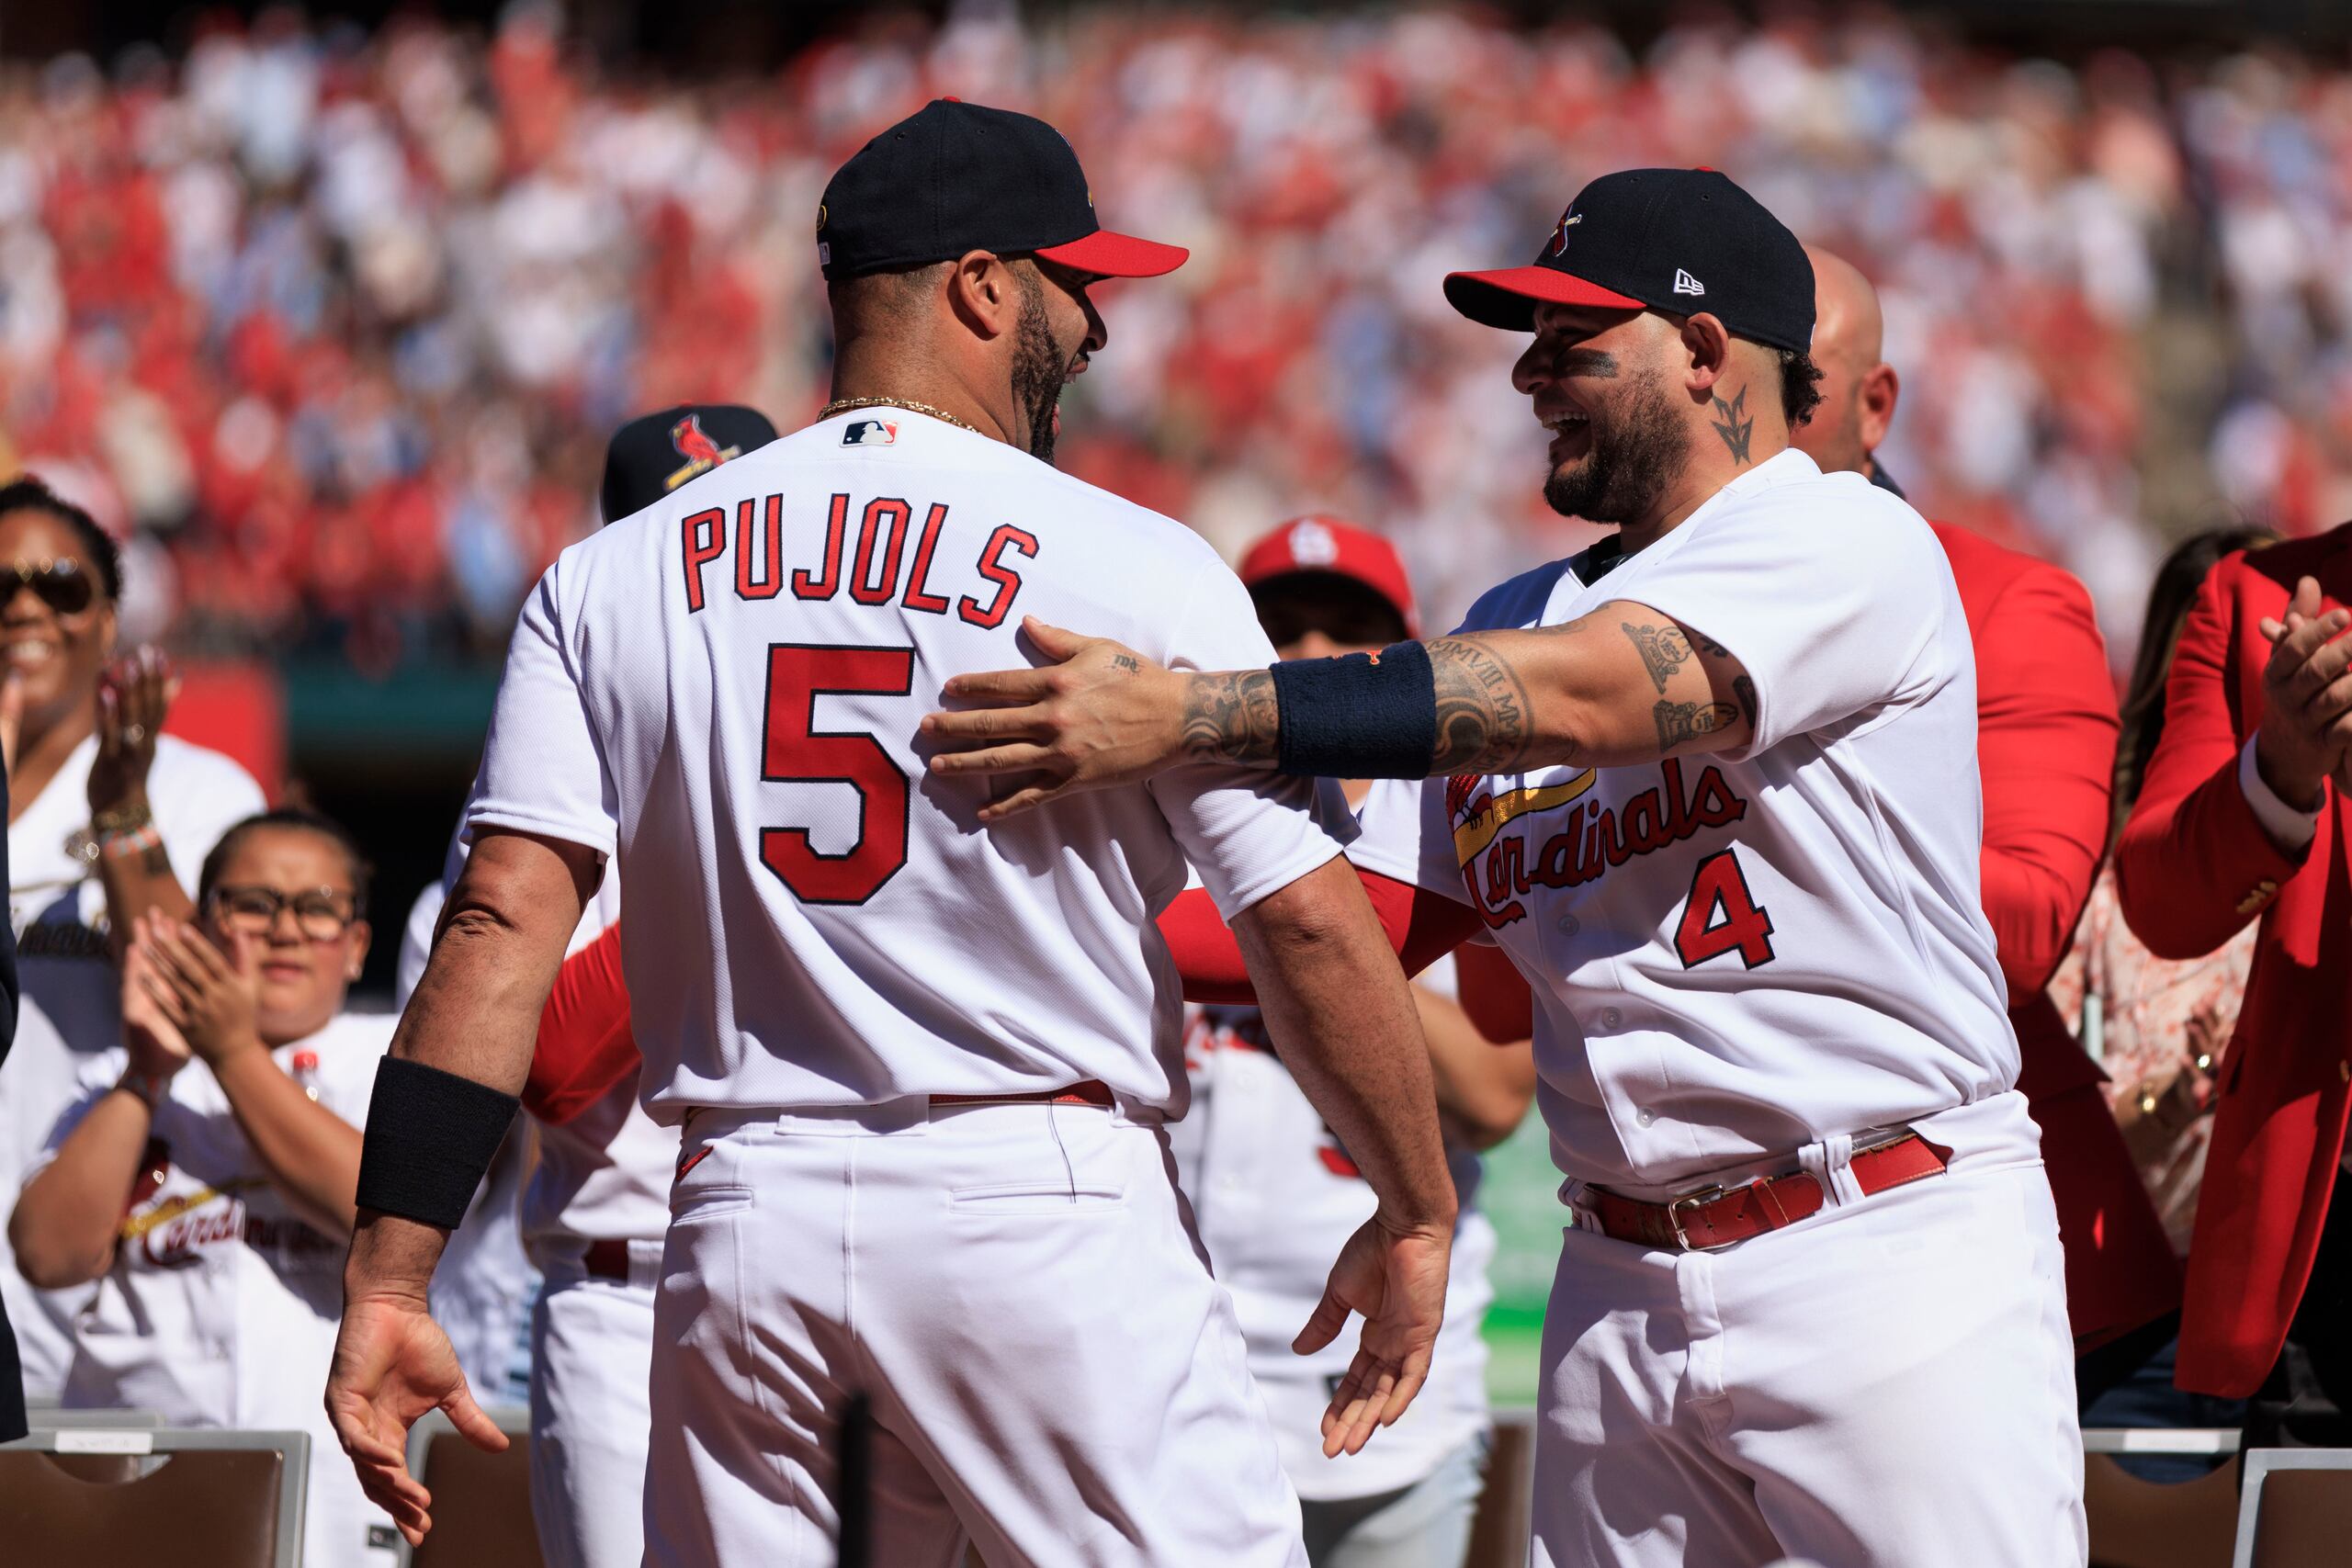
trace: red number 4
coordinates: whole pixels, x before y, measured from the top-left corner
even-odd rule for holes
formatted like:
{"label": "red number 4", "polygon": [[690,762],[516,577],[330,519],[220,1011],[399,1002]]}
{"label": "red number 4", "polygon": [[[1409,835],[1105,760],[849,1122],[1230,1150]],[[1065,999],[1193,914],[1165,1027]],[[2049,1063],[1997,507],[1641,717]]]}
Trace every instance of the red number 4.
{"label": "red number 4", "polygon": [[842,854],[816,852],[807,828],[762,828],[759,857],[803,903],[855,906],[871,897],[907,862],[910,792],[908,777],[871,734],[813,730],[815,698],[825,694],[910,694],[913,660],[912,649],[775,644],[769,647],[763,773],[766,782],[847,783],[861,797],[857,842]]}
{"label": "red number 4", "polygon": [[1675,946],[1687,969],[1736,950],[1746,968],[1753,969],[1775,957],[1770,940],[1774,929],[1767,913],[1754,902],[1734,852],[1727,849],[1705,859],[1698,865],[1684,914],[1676,933]]}

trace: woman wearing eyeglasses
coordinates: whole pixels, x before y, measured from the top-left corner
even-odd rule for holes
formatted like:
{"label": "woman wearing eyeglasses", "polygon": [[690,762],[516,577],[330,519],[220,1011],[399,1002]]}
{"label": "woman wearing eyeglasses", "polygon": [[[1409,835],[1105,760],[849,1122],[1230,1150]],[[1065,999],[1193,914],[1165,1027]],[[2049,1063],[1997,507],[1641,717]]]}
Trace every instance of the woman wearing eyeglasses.
{"label": "woman wearing eyeglasses", "polygon": [[49,1162],[30,1175],[8,1226],[21,1269],[44,1288],[98,1282],[76,1318],[63,1402],[71,1408],[151,1408],[175,1425],[305,1429],[312,1435],[305,1561],[321,1568],[392,1561],[391,1521],[366,1502],[320,1404],[341,1312],[341,1265],[352,1228],[363,1124],[377,1064],[389,1045],[395,1017],[342,1011],[368,947],[367,866],[340,827],[312,813],[283,808],[234,825],[203,864],[196,924],[156,913],[138,920],[123,972],[124,1043],[85,1064],[82,1097],[60,1125]]}
{"label": "woman wearing eyeglasses", "polygon": [[[30,478],[0,482],[0,749],[9,766],[8,867],[11,921],[19,944],[24,1002],[17,1044],[0,1088],[0,1209],[13,1202],[20,1175],[74,1098],[82,1062],[121,1040],[119,937],[149,910],[186,919],[194,911],[187,892],[201,859],[229,826],[265,807],[259,785],[229,757],[159,734],[174,687],[169,667],[151,649],[116,658],[121,568],[115,544],[87,513]],[[17,1331],[28,1395],[56,1398],[64,1374],[72,1318],[87,1292],[54,1296],[32,1291],[0,1247],[0,1297]]]}

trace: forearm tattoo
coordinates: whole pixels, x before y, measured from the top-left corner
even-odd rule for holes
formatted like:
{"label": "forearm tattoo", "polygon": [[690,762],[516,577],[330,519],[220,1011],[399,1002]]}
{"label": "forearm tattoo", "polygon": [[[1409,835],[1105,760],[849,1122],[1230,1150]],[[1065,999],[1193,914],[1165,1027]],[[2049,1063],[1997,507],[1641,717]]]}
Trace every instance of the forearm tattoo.
{"label": "forearm tattoo", "polygon": [[1751,462],[1750,446],[1754,420],[1745,410],[1746,387],[1742,387],[1728,404],[1720,395],[1713,396],[1713,407],[1722,417],[1713,423],[1713,427],[1725,445],[1734,461],[1740,464]]}
{"label": "forearm tattoo", "polygon": [[1236,764],[1272,765],[1277,759],[1278,721],[1274,683],[1271,672],[1263,671],[1192,675],[1186,681],[1182,739],[1185,757],[1195,761],[1218,761]]}
{"label": "forearm tattoo", "polygon": [[1621,622],[1621,629],[1636,648],[1658,693],[1663,695],[1674,672],[1692,657],[1692,645],[1679,626],[1672,624],[1664,626],[1640,626]]}
{"label": "forearm tattoo", "polygon": [[1662,700],[1655,705],[1654,712],[1661,751],[1667,754],[1703,736],[1729,728],[1739,719],[1739,709],[1729,703],[1669,702]]}
{"label": "forearm tattoo", "polygon": [[1431,662],[1435,691],[1437,744],[1431,765],[1432,775],[1511,772],[1525,756],[1532,739],[1531,706],[1526,686],[1510,662],[1476,636],[1430,638],[1424,644]]}

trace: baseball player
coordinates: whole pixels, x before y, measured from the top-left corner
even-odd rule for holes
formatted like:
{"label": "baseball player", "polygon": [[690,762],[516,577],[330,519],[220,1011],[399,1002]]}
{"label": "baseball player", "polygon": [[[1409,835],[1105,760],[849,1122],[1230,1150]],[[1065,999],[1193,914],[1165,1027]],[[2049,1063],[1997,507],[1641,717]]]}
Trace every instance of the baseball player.
{"label": "baseball player", "polygon": [[1058,391],[1107,338],[1086,289],[1100,277],[1165,273],[1184,253],[1101,230],[1069,144],[1029,117],[942,100],[872,140],[828,186],[817,233],[836,320],[835,400],[811,426],[727,464],[563,554],[522,614],[467,823],[472,849],[374,1099],[330,1410],[368,1489],[420,1540],[430,1499],[401,1462],[407,1424],[439,1404],[478,1442],[499,1446],[421,1302],[438,1250],[511,1118],[551,977],[608,856],[623,872],[621,949],[649,1113],[684,1130],[657,1296],[645,1547],[653,1564],[818,1561],[839,1531],[838,1435],[853,1398],[869,1407],[873,1561],[950,1564],[969,1535],[992,1563],[1304,1562],[1297,1507],[1247,1372],[1240,1333],[1184,1222],[1159,1123],[1183,1109],[1175,975],[1151,921],[1194,867],[1241,932],[1286,1061],[1377,1194],[1375,1217],[1349,1239],[1300,1344],[1315,1350],[1363,1310],[1363,1341],[1327,1412],[1326,1446],[1355,1450],[1418,1392],[1439,1326],[1454,1204],[1410,996],[1306,782],[1217,768],[1093,797],[1007,832],[981,830],[982,790],[922,782],[914,728],[947,675],[1012,659],[1025,609],[1111,619],[1157,659],[1199,669],[1271,657],[1242,587],[1196,535],[1053,470]]}
{"label": "baseball player", "polygon": [[1450,276],[1447,298],[1473,321],[1533,334],[1513,374],[1551,437],[1545,497],[1557,511],[1617,526],[1597,547],[1491,591],[1453,637],[1229,674],[1163,671],[1136,651],[1032,626],[1063,667],[956,679],[950,700],[989,705],[925,719],[942,784],[1012,768],[1029,773],[989,819],[1191,759],[1290,773],[1430,780],[1374,790],[1356,856],[1378,882],[1409,968],[1467,927],[1491,931],[1536,990],[1538,1090],[1572,1216],[1546,1321],[1532,1560],[1539,1564],[1758,1564],[1789,1554],[1848,1565],[2080,1564],[2086,1553],[2060,1246],[1980,889],[1973,667],[1967,626],[1943,553],[1917,513],[1856,474],[1826,475],[1786,441],[1812,406],[1813,276],[1798,241],[1721,173],[1646,169],[1602,176],[1577,195],[1532,266]]}
{"label": "baseball player", "polygon": [[[529,1322],[531,1499],[542,1554],[550,1568],[635,1568],[643,1559],[642,1500],[649,1435],[654,1297],[678,1134],[650,1119],[638,1103],[638,1073],[633,1070],[582,1104],[531,1091],[522,1096],[536,1133],[536,1158],[519,1198],[520,1241],[543,1282]],[[608,446],[599,508],[606,525],[643,509],[695,478],[776,437],[773,424],[755,410],[731,405],[698,405],[662,410],[622,424]],[[411,912],[399,958],[399,998],[403,1007],[422,977],[441,911],[465,864],[463,832],[452,842],[442,882],[426,888]],[[620,879],[608,872],[571,936],[567,953],[577,956],[618,919]],[[559,1059],[573,1043],[551,1037],[548,1055]],[[594,959],[574,968],[593,976]]]}
{"label": "baseball player", "polygon": [[[1178,1175],[1217,1279],[1231,1294],[1285,1470],[1301,1495],[1307,1556],[1317,1568],[1419,1568],[1463,1562],[1482,1483],[1489,1423],[1481,1323],[1492,1292],[1486,1273],[1498,1244],[1492,1225],[1473,1204],[1482,1172],[1477,1152],[1508,1137],[1532,1100],[1535,1075],[1522,1024],[1498,1048],[1456,1001],[1452,956],[1425,970],[1416,987],[1459,1206],[1442,1331],[1429,1382],[1413,1409],[1375,1446],[1354,1457],[1326,1458],[1317,1427],[1333,1380],[1347,1370],[1342,1346],[1301,1358],[1290,1349],[1291,1336],[1319,1296],[1327,1258],[1373,1211],[1374,1200],[1358,1169],[1292,1079],[1254,1007],[1203,1007],[1190,1019],[1184,1045],[1192,1107],[1169,1131]],[[1386,539],[1338,519],[1309,515],[1274,528],[1243,553],[1238,571],[1280,657],[1378,649],[1418,631],[1418,615],[1404,564]],[[1498,959],[1482,980],[1508,987],[1524,1014],[1526,986]],[[1369,786],[1346,784],[1352,804]]]}

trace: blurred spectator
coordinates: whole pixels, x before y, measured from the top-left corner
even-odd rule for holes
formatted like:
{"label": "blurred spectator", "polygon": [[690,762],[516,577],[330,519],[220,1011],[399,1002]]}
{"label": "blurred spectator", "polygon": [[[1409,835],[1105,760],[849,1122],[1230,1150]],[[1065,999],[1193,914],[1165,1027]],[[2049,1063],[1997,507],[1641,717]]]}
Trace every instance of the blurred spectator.
{"label": "blurred spectator", "polygon": [[2332,683],[2352,649],[2340,604],[2352,592],[2352,524],[2323,536],[2224,557],[2207,576],[2185,620],[2167,687],[2164,725],[2116,852],[2119,907],[2135,934],[2161,959],[2188,960],[2220,950],[2251,922],[2258,929],[2245,998],[2228,1048],[2191,1240],[2177,1366],[2177,1384],[2194,1392],[2250,1398],[2249,1441],[2352,1446],[2352,1177],[2344,1169],[2347,1099],[2352,1097],[2352,1035],[2344,1028],[2352,978],[2352,814],[2346,808],[2347,699]]}
{"label": "blurred spectator", "polygon": [[196,927],[164,914],[141,917],[122,976],[123,1044],[85,1061],[79,1100],[61,1121],[8,1224],[26,1276],[52,1289],[96,1280],[96,1292],[75,1316],[66,1406],[155,1410],[171,1425],[300,1429],[311,1434],[304,1562],[387,1568],[397,1560],[390,1517],[367,1502],[320,1402],[342,1312],[342,1261],[354,1224],[362,1124],[395,1018],[342,1012],[368,946],[367,865],[340,827],[306,812],[281,809],[235,825],[204,863]]}
{"label": "blurred spectator", "polygon": [[[2180,961],[2159,959],[2139,942],[2121,917],[2111,864],[2102,871],[2071,951],[2052,983],[2051,994],[2065,1022],[2108,1073],[2110,1105],[2177,1255],[2186,1258],[2211,1134],[2214,1089],[2242,1001],[2259,928],[2250,923],[2209,955]],[[2195,536],[2168,555],[2151,591],[2143,633],[2123,709],[2124,736],[2116,768],[2116,826],[2129,814],[2164,728],[2165,689],[2182,626],[2209,570],[2224,555],[2277,543],[2277,535],[2235,527]]]}
{"label": "blurred spectator", "polygon": [[[10,918],[18,950],[23,1007],[8,1075],[0,1080],[0,1206],[13,1202],[18,1179],[62,1111],[76,1099],[84,1064],[120,1044],[119,980],[112,959],[137,916],[150,910],[184,918],[194,911],[187,890],[204,856],[229,825],[264,807],[259,786],[230,758],[160,734],[175,690],[169,670],[151,649],[114,661],[124,573],[113,543],[86,513],[29,479],[0,484],[0,735],[9,766]],[[54,1399],[65,1372],[73,1316],[89,1292],[32,1291],[0,1247],[0,1297],[16,1329],[28,1393]]]}
{"label": "blurred spectator", "polygon": [[523,589],[565,541],[585,531],[602,434],[631,409],[715,398],[775,409],[788,425],[820,401],[828,351],[810,231],[823,177],[860,141],[931,96],[954,94],[1046,114],[1085,151],[1107,197],[1195,247],[1181,281],[1107,301],[1123,349],[1085,378],[1063,459],[1074,471],[1189,520],[1230,551],[1262,516],[1329,503],[1396,540],[1442,622],[1487,582],[1581,545],[1514,476],[1540,439],[1502,375],[1508,346],[1443,308],[1437,279],[1547,225],[1587,177],[1627,164],[1720,164],[1793,226],[1854,256],[1885,291],[1891,358],[1916,369],[1909,412],[1886,455],[1929,513],[2060,561],[2086,581],[2123,658],[2161,534],[2194,526],[2222,500],[2295,534],[2352,508],[2352,294],[2334,259],[2352,243],[2352,73],[2276,53],[2166,63],[2113,51],[2075,68],[2007,59],[1882,12],[1680,21],[1638,54],[1589,21],[1520,29],[1475,8],[1301,16],[1075,7],[1021,21],[1006,7],[959,8],[936,28],[897,14],[807,49],[775,73],[694,83],[603,79],[547,6],[514,6],[491,39],[423,19],[310,33],[287,14],[204,23],[183,61],[142,53],[108,76],[79,56],[0,73],[0,441],[175,563],[180,632],[201,643],[344,652],[370,665],[498,646]]}

